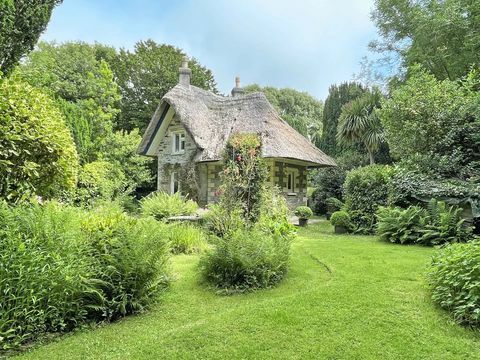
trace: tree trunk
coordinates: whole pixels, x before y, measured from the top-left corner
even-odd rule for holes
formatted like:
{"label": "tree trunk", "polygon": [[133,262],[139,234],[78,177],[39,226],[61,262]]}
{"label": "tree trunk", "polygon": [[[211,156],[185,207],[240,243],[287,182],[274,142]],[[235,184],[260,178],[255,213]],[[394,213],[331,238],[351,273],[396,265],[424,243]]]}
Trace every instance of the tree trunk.
{"label": "tree trunk", "polygon": [[372,151],[368,151],[369,154],[370,164],[371,165],[375,164],[374,155]]}

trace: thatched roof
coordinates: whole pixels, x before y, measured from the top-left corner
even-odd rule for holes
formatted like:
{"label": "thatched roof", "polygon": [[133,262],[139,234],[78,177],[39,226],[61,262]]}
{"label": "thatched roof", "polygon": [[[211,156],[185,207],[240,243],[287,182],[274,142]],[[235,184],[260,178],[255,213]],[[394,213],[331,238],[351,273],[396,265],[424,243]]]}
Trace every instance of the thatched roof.
{"label": "thatched roof", "polygon": [[144,135],[138,152],[146,155],[159,127],[163,117],[170,106],[174,110],[179,119],[193,138],[200,150],[195,158],[196,162],[213,161],[220,160],[227,141],[230,135],[237,132],[246,133],[258,133],[262,139],[262,155],[266,158],[279,158],[299,160],[309,166],[336,166],[335,162],[295,130],[282,119],[268,101],[263,93],[258,92],[230,97],[220,96],[191,85],[183,85],[179,84],[170,90],[162,99]]}

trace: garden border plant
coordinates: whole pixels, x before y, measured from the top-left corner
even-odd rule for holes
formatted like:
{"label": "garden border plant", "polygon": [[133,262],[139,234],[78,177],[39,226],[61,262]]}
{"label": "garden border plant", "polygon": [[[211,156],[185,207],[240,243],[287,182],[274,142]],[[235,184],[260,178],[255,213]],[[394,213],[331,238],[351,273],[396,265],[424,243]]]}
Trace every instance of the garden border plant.
{"label": "garden border plant", "polygon": [[224,154],[224,170],[222,174],[221,196],[218,205],[212,206],[212,214],[207,216],[206,225],[210,232],[213,249],[204,253],[199,265],[202,278],[220,293],[230,294],[275,286],[287,273],[290,250],[290,244],[293,238],[293,227],[288,221],[288,210],[285,199],[279,195],[278,191],[269,188],[266,183],[268,173],[266,165],[261,156],[261,138],[256,134],[233,134],[227,144]]}

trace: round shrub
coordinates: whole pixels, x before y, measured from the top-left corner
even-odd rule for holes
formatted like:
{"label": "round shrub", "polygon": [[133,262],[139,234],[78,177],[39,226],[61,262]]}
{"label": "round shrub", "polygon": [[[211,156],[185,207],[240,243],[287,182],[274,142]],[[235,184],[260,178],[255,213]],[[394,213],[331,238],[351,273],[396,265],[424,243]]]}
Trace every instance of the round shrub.
{"label": "round shrub", "polygon": [[433,257],[430,269],[428,274],[428,278],[432,291],[432,299],[443,308],[451,312],[456,321],[463,324],[476,326],[480,326],[480,241],[476,240],[469,243],[463,244],[458,243],[450,245],[442,249]]}
{"label": "round shrub", "polygon": [[333,213],[330,219],[331,224],[334,226],[338,226],[343,227],[348,230],[352,227],[351,219],[348,213],[344,211],[338,211]]}
{"label": "round shrub", "polygon": [[171,195],[164,192],[155,192],[146,197],[141,200],[141,211],[144,216],[151,216],[158,220],[162,220],[171,217],[176,216],[191,215],[195,213],[198,208],[197,203],[191,200],[186,200],[178,193]]}
{"label": "round shrub", "polygon": [[283,279],[287,271],[289,258],[290,238],[275,234],[270,234],[255,228],[253,229],[240,229],[226,237],[216,239],[214,243],[214,249],[205,253],[200,262],[200,267],[203,277],[221,292],[228,293],[240,292],[273,286]]}
{"label": "round shrub", "polygon": [[305,206],[300,206],[296,208],[294,214],[301,219],[308,219],[312,217],[313,216],[313,212],[312,211],[309,207]]}
{"label": "round shrub", "polygon": [[71,191],[75,188],[78,162],[77,155],[72,137],[61,114],[51,99],[40,91],[15,79],[15,78],[0,80],[0,175],[0,197],[12,202],[21,200],[35,194],[45,197],[53,197]]}
{"label": "round shrub", "polygon": [[337,211],[342,210],[340,209],[344,206],[343,202],[338,199],[334,197],[329,197],[331,198],[327,198],[326,202],[327,208],[327,213],[332,214]]}
{"label": "round shrub", "polygon": [[386,206],[388,201],[388,193],[390,180],[393,174],[393,168],[383,165],[371,165],[352,170],[348,172],[344,186],[345,209],[350,215],[352,222],[360,233],[373,233],[375,228],[376,219],[375,214],[379,206]]}

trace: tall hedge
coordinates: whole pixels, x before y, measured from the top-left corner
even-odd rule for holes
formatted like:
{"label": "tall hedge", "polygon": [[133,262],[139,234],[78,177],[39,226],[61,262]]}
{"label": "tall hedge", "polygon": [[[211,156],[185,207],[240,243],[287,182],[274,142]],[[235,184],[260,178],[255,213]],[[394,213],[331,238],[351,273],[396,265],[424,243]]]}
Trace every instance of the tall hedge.
{"label": "tall hedge", "polygon": [[383,165],[370,165],[352,170],[347,174],[344,186],[344,196],[346,209],[350,215],[353,222],[357,228],[357,232],[364,233],[373,233],[376,222],[375,214],[379,206],[384,206],[388,204],[389,186],[393,173],[393,168]]}
{"label": "tall hedge", "polygon": [[14,202],[35,194],[46,197],[50,197],[73,190],[76,184],[78,162],[74,142],[62,116],[51,99],[40,91],[14,78],[0,81],[0,175],[0,197]]}

